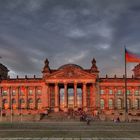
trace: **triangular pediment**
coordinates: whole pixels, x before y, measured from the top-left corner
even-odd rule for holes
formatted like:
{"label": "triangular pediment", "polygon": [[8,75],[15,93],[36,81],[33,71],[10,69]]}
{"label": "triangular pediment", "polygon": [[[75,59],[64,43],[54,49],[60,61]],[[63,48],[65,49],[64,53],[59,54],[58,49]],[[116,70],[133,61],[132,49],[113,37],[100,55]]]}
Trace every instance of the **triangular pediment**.
{"label": "triangular pediment", "polygon": [[45,78],[50,79],[92,79],[94,78],[95,80],[96,76],[95,74],[90,74],[92,73],[87,72],[82,69],[78,67],[72,66],[71,65],[66,67],[65,67],[61,69],[59,69],[55,72],[52,73]]}

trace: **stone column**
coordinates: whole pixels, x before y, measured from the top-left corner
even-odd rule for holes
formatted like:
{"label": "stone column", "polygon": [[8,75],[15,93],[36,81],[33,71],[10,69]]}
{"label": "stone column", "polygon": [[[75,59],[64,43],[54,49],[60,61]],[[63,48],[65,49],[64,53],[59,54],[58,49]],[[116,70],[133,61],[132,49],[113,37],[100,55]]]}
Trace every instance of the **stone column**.
{"label": "stone column", "polygon": [[35,85],[34,90],[34,109],[37,109],[37,89],[36,91],[37,87]]}
{"label": "stone column", "polygon": [[36,87],[34,87],[33,90],[33,109],[36,109]]}
{"label": "stone column", "polygon": [[105,108],[107,111],[109,108],[109,89],[107,87],[105,90],[105,95],[106,93],[105,97],[106,95],[105,104],[106,105]]}
{"label": "stone column", "polygon": [[55,112],[59,112],[59,94],[58,83],[55,83],[55,106],[54,110]]}
{"label": "stone column", "polygon": [[83,107],[84,111],[87,111],[87,100],[86,87],[86,83],[83,83]]}
{"label": "stone column", "polygon": [[77,83],[74,83],[74,109],[77,110]]}
{"label": "stone column", "polygon": [[26,109],[28,110],[29,109],[28,96],[28,86],[26,86],[26,91],[25,89],[26,94],[25,92],[26,103],[25,101],[26,105]]}
{"label": "stone column", "polygon": [[131,109],[134,109],[135,107],[135,90],[137,90],[137,89],[133,87],[132,90],[132,99],[130,105],[131,105]]}
{"label": "stone column", "polygon": [[49,89],[48,91],[49,87],[49,84],[47,82],[46,87],[46,96],[47,108],[49,108],[49,91],[48,93]]}
{"label": "stone column", "polygon": [[64,112],[67,112],[68,110],[68,94],[67,83],[64,83]]}
{"label": "stone column", "polygon": [[19,99],[20,93],[20,87],[18,86],[16,90],[17,90],[17,106],[18,112],[21,107],[20,98]]}
{"label": "stone column", "polygon": [[8,91],[9,95],[8,93],[9,101],[8,100],[9,103],[9,109],[13,108],[12,107],[12,96],[11,87],[8,87]]}
{"label": "stone column", "polygon": [[89,88],[93,90],[90,90],[90,106],[91,110],[95,109],[96,107],[96,100],[95,102],[96,98],[95,91],[96,93],[95,88],[95,84],[93,83],[90,85],[93,87]]}

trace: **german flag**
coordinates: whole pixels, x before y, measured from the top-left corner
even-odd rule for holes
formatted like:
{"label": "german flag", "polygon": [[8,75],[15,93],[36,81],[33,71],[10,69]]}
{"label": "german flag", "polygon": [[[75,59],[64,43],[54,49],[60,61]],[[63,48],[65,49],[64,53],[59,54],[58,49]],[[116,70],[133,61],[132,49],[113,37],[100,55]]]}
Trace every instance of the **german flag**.
{"label": "german flag", "polygon": [[127,62],[130,63],[128,62],[133,63],[140,63],[140,54],[136,54],[129,51],[125,48],[125,56],[126,62]]}

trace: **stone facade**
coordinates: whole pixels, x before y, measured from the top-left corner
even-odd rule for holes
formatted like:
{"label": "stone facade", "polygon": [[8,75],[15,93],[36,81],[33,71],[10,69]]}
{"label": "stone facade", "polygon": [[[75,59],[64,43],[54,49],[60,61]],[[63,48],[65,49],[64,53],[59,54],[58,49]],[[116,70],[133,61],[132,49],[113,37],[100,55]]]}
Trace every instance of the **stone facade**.
{"label": "stone facade", "polygon": [[[112,78],[108,78],[107,74],[105,78],[99,77],[99,71],[96,65],[96,60],[94,59],[92,60],[92,64],[90,69],[85,69],[75,64],[67,64],[62,66],[57,69],[51,69],[49,66],[49,62],[46,58],[42,73],[44,75],[40,78],[32,77],[34,78],[28,78],[26,75],[25,78],[8,78],[7,74],[9,70],[1,64],[2,67],[0,73],[1,77],[0,84],[0,101],[1,113],[7,115],[12,113],[15,114],[33,114],[46,113],[47,110],[51,110],[55,112],[63,111],[67,113],[69,109],[76,110],[82,109],[86,112],[94,113],[98,112],[111,115],[116,112],[120,114],[124,112],[124,108],[125,104],[124,99],[125,88],[124,77],[120,78],[119,79],[116,75]],[[128,82],[127,99],[129,114],[136,115],[140,114],[140,80],[137,76],[137,73],[140,73],[140,68],[135,71],[134,72],[134,77],[126,79]]]}

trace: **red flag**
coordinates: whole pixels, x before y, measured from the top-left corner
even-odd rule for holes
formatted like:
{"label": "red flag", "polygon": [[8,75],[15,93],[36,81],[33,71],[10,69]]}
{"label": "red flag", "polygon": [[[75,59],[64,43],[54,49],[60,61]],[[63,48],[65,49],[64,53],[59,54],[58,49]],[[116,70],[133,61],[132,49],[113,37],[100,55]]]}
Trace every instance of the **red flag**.
{"label": "red flag", "polygon": [[139,62],[140,64],[140,55],[136,54],[131,52],[126,49],[125,48],[125,52],[126,62],[130,62],[135,63]]}

